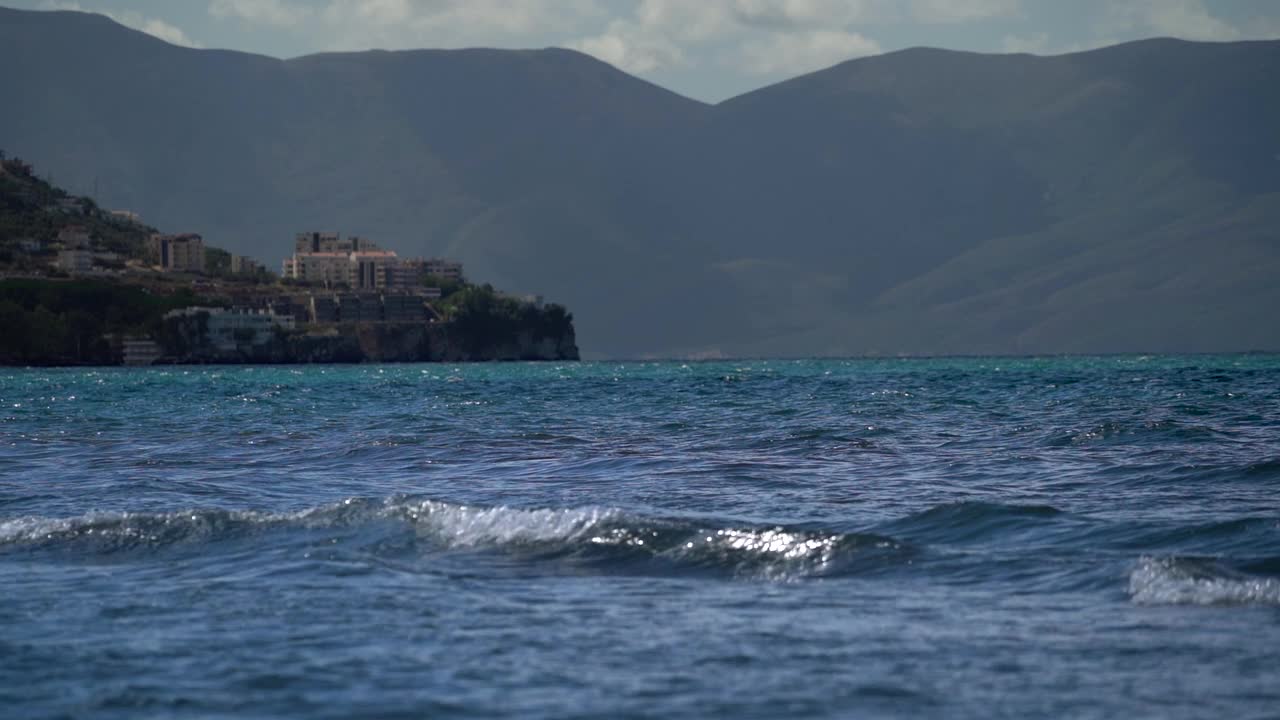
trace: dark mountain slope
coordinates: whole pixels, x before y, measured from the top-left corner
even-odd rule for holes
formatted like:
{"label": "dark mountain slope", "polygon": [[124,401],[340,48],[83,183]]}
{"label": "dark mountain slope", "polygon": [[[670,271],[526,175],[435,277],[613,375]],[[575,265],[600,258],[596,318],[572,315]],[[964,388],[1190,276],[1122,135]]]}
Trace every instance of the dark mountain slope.
{"label": "dark mountain slope", "polygon": [[[1280,304],[1280,294],[1265,280],[1280,269],[1276,188],[1280,178],[1280,92],[1263,78],[1280,76],[1280,43],[1203,44],[1158,39],[1077,55],[1043,58],[913,50],[852,62],[740,97],[716,109],[723,127],[769,127],[756,135],[790,147],[756,183],[778,183],[765,191],[799,206],[786,227],[803,228],[810,252],[823,253],[859,291],[877,296],[870,305],[858,293],[846,296],[848,316],[795,338],[755,345],[759,353],[814,347],[826,352],[1019,352],[1276,347],[1280,328],[1255,309]],[[779,176],[794,178],[825,172],[824,202],[804,208],[810,197],[781,194]],[[827,230],[818,208],[848,216]],[[867,166],[892,168],[878,184]]]}
{"label": "dark mountain slope", "polygon": [[474,278],[555,298],[574,309],[584,350],[596,354],[1002,352],[1280,348],[1280,327],[1257,308],[1280,306],[1277,207],[1280,172],[1280,43],[1201,44],[1159,39],[1059,57],[998,56],[919,49],[852,61],[711,106],[688,100],[576,52],[471,50],[326,54],[285,61],[237,53],[176,48],[94,15],[0,10],[0,90],[11,110],[0,114],[0,147],[31,159],[75,192],[89,192],[97,179],[103,205],[137,210],[153,225],[203,231],[214,243],[274,262],[287,251],[293,231],[310,227],[370,235],[406,254],[449,254],[464,260]]}

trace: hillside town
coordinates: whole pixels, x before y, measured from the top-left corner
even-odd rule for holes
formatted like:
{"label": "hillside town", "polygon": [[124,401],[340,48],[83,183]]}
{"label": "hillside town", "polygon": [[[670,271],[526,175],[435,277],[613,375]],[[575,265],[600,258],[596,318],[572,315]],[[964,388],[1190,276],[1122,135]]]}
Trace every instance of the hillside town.
{"label": "hillside town", "polygon": [[[465,282],[461,263],[439,258],[400,258],[395,251],[382,248],[369,239],[356,236],[342,237],[338,232],[303,232],[296,234],[292,253],[282,264],[281,282],[225,286],[232,304],[225,307],[190,307],[168,311],[165,320],[192,320],[203,315],[211,348],[223,354],[266,345],[278,332],[343,323],[370,323],[427,324],[439,322],[444,316],[431,302],[443,299],[443,288],[460,288]],[[158,235],[151,236],[152,266],[163,272],[204,273],[205,265],[203,242],[199,234]],[[124,346],[124,364],[147,364],[160,354],[156,342],[135,341]],[[263,270],[252,259],[232,254],[230,264],[233,276],[261,276]]]}
{"label": "hillside town", "polygon": [[0,364],[115,363],[145,365],[160,362],[308,362],[382,360],[576,358],[570,317],[560,305],[543,307],[541,296],[512,296],[467,282],[461,262],[443,258],[406,258],[368,238],[331,231],[296,232],[278,277],[252,258],[207,245],[199,232],[161,233],[130,211],[100,209],[91,199],[69,195],[37,177],[25,162],[0,157],[0,334]]}

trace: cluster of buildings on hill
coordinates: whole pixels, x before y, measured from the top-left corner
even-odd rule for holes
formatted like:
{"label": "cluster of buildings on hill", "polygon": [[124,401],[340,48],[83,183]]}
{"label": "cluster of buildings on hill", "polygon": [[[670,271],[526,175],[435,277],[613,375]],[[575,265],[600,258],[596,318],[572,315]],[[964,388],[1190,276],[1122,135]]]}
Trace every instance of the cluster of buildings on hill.
{"label": "cluster of buildings on hill", "polygon": [[[101,272],[96,266],[106,262],[122,262],[126,259],[115,253],[94,250],[90,231],[82,225],[71,225],[61,229],[55,241],[60,249],[54,262],[55,268],[73,275],[87,275]],[[185,272],[204,273],[206,266],[206,255],[202,237],[197,234],[163,235],[154,233],[149,239],[149,249],[155,266],[166,272]],[[33,252],[42,248],[32,247]]]}
{"label": "cluster of buildings on hill", "polygon": [[235,309],[290,318],[290,323],[318,325],[341,323],[367,323],[371,322],[410,323],[429,322],[437,317],[429,302],[440,297],[439,288],[424,288],[413,292],[381,292],[357,291],[343,292],[323,291],[252,297],[246,302],[237,305]]}
{"label": "cluster of buildings on hill", "polygon": [[[279,332],[292,330],[301,325],[332,325],[340,323],[429,323],[439,319],[428,301],[441,298],[441,287],[427,287],[422,280],[431,277],[447,282],[463,283],[463,264],[442,259],[404,259],[369,240],[355,236],[342,237],[336,232],[312,232],[296,234],[293,254],[283,262],[283,277],[325,288],[302,292],[262,293],[259,289],[234,301],[232,307],[191,307],[169,312],[165,319],[202,324],[208,348],[219,353],[245,352],[266,345]],[[204,272],[205,250],[201,236],[195,234],[152,235],[150,249],[157,266],[169,272]],[[131,339],[124,346],[126,364],[149,364],[157,358],[158,345],[151,340]],[[237,256],[232,256],[232,272],[243,272],[237,265]]]}
{"label": "cluster of buildings on hill", "polygon": [[[204,273],[207,268],[207,252],[201,235],[193,233],[174,234],[176,235],[154,234],[150,237],[150,250],[157,267],[166,272],[181,272]],[[254,276],[263,269],[261,264],[246,256],[231,254],[229,271],[234,275]]]}
{"label": "cluster of buildings on hill", "polygon": [[[386,323],[415,324],[430,323],[440,319],[428,301],[439,296],[438,288],[417,293],[323,292],[258,296],[231,307],[194,306],[168,311],[164,319],[203,325],[205,349],[218,353],[250,352],[269,343],[281,332],[289,332],[302,325],[335,325],[339,323]],[[125,365],[150,364],[160,357],[159,344],[148,338],[129,338],[122,347]]]}
{"label": "cluster of buildings on hill", "polygon": [[[167,313],[165,319],[199,329],[205,351],[225,355],[250,352],[301,326],[332,326],[340,324],[430,324],[440,319],[430,301],[441,298],[441,284],[464,282],[463,264],[443,259],[403,258],[367,239],[355,236],[342,237],[337,232],[309,232],[296,234],[292,255],[283,262],[283,278],[304,282],[310,288],[282,288],[278,286],[226,286],[223,291],[230,294],[231,307],[189,307]],[[146,265],[164,272],[206,274],[209,254],[201,234],[157,234],[148,237]],[[95,250],[90,229],[74,224],[59,232],[56,268],[78,275],[96,273],[103,260],[122,264],[127,259]],[[160,357],[160,346],[153,338],[122,338],[124,361],[128,364],[150,364]],[[234,274],[256,274],[262,267],[248,257],[231,255],[229,270]]]}
{"label": "cluster of buildings on hill", "polygon": [[[77,225],[61,228],[56,240],[60,249],[54,262],[54,267],[70,274],[89,274],[95,272],[95,262],[118,262],[122,259],[115,252],[99,251],[93,250],[91,237],[87,228]],[[23,248],[32,251],[38,251],[43,248],[33,244]]]}
{"label": "cluster of buildings on hill", "polygon": [[[170,311],[164,315],[166,321],[173,320],[203,323],[205,347],[217,353],[231,353],[248,350],[265,345],[279,332],[293,330],[296,325],[294,317],[287,314],[278,314],[269,309],[205,307],[189,307]],[[127,365],[149,365],[161,358],[162,352],[159,343],[149,338],[125,338],[122,343],[123,362]]]}
{"label": "cluster of buildings on hill", "polygon": [[462,264],[441,259],[402,259],[394,251],[382,249],[375,243],[365,238],[350,236],[344,239],[337,232],[304,232],[295,237],[294,253],[283,261],[282,274],[284,278],[309,282],[329,287],[342,286],[355,290],[404,290],[420,286],[425,276],[434,276],[441,279],[461,283],[463,279]]}
{"label": "cluster of buildings on hill", "polygon": [[[370,240],[355,236],[341,237],[337,232],[310,232],[296,234],[293,254],[283,261],[282,277],[334,289],[401,292],[416,291],[428,276],[455,283],[463,283],[462,264],[444,259],[402,258],[394,251],[381,248]],[[208,253],[202,236],[195,233],[157,234],[149,236],[147,263],[164,272],[204,274],[208,271]],[[68,226],[58,236],[59,252],[54,267],[71,274],[81,275],[95,272],[95,261],[123,259],[93,251],[89,231],[81,226]],[[231,254],[229,270],[232,275],[253,276],[262,272],[262,265],[248,256]]]}
{"label": "cluster of buildings on hill", "polygon": [[[139,268],[148,266],[166,272],[204,274],[207,268],[206,249],[200,234],[184,233],[180,234],[153,234],[148,238],[147,249],[149,257],[145,262],[135,259],[132,264]],[[94,250],[94,243],[89,229],[80,225],[70,225],[61,229],[55,241],[58,250],[54,268],[72,275],[89,275],[101,273],[103,264],[123,264],[130,259],[116,253]],[[247,257],[231,255],[231,269],[232,274],[254,275],[261,269],[261,265]],[[23,245],[24,250],[39,252],[45,249],[33,241],[24,241],[31,243],[30,247]]]}

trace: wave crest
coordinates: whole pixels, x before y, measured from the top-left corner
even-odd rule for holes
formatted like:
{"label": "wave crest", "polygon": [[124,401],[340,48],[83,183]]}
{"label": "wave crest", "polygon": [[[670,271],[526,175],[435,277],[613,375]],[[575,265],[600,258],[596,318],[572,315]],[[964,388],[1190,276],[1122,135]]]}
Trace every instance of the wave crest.
{"label": "wave crest", "polygon": [[412,521],[418,534],[450,549],[492,548],[510,552],[533,553],[544,559],[556,559],[601,570],[659,574],[710,573],[752,578],[781,580],[849,572],[911,550],[891,538],[875,535],[790,529],[783,527],[743,527],[704,525],[693,521],[633,516],[614,510],[582,509],[528,510],[504,507],[474,507],[427,501],[403,509],[404,516]]}
{"label": "wave crest", "polygon": [[1280,605],[1280,579],[1252,576],[1230,570],[1211,560],[1171,557],[1142,557],[1130,574],[1128,591],[1133,603],[1144,605]]}
{"label": "wave crest", "polygon": [[415,525],[420,533],[427,533],[450,546],[459,548],[578,540],[603,524],[620,518],[619,511],[608,509],[521,509],[502,506],[476,507],[427,500],[417,503],[393,504],[388,506],[386,514],[401,517]]}
{"label": "wave crest", "polygon": [[[845,573],[897,564],[916,551],[889,537],[872,534],[744,526],[640,516],[613,509],[587,508],[526,509],[500,506],[474,506],[398,497],[381,500],[355,498],[290,513],[214,510],[161,513],[98,513],[70,518],[23,518],[0,523],[0,551],[51,550],[81,558],[191,546],[210,552],[209,546],[270,533],[281,533],[277,548],[292,538],[304,546],[315,544],[317,531],[338,543],[378,552],[400,552],[407,547],[420,554],[459,551],[496,552],[535,562],[552,562],[595,571],[647,574],[702,574],[780,580]],[[407,542],[383,543],[390,536]]]}
{"label": "wave crest", "polygon": [[72,547],[106,553],[148,547],[166,546],[185,542],[214,539],[272,522],[276,516],[248,511],[200,510],[168,513],[114,512],[96,512],[73,518],[51,518],[29,517],[0,522],[0,546]]}

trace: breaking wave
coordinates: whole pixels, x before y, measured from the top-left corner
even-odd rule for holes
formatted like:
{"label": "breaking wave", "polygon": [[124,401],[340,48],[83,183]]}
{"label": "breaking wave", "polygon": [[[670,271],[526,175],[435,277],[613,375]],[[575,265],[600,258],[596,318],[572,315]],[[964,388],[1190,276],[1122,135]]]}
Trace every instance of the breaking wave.
{"label": "breaking wave", "polygon": [[[0,522],[0,556],[40,552],[77,563],[177,555],[210,556],[269,551],[311,558],[380,559],[402,564],[451,557],[482,561],[486,557],[538,572],[578,572],[656,576],[693,576],[782,581],[900,571],[942,573],[961,583],[1016,578],[1039,587],[1114,587],[1117,567],[1129,567],[1128,594],[1137,604],[1280,604],[1275,521],[1254,518],[1155,532],[1124,526],[1106,526],[1049,507],[969,503],[946,504],[865,529],[842,531],[826,527],[755,524],[704,518],[653,516],[607,508],[529,508],[466,505],[406,496],[354,498],[291,512],[209,509],[168,512],[93,513],[69,518],[24,517]],[[1219,560],[1203,560],[1184,553],[1211,553]],[[1146,553],[1136,567],[1131,564],[1134,551]]]}
{"label": "breaking wave", "polygon": [[1130,574],[1128,591],[1133,603],[1144,605],[1280,605],[1280,579],[1245,574],[1226,567],[1216,560],[1173,557],[1142,557]]}
{"label": "breaking wave", "polygon": [[529,509],[471,506],[428,500],[393,498],[385,500],[352,499],[291,513],[215,510],[162,513],[99,513],[71,518],[23,518],[0,523],[0,551],[36,550],[67,551],[79,557],[156,551],[242,540],[267,533],[301,532],[311,542],[317,533],[342,536],[336,540],[377,546],[387,535],[408,535],[418,552],[495,551],[536,561],[558,561],[599,570],[664,574],[703,573],[765,579],[788,579],[846,573],[898,562],[915,552],[909,545],[876,534],[828,532],[771,526],[754,527],[639,516],[612,509]]}

